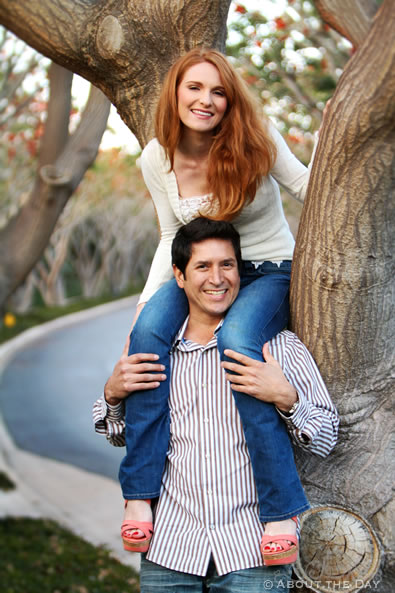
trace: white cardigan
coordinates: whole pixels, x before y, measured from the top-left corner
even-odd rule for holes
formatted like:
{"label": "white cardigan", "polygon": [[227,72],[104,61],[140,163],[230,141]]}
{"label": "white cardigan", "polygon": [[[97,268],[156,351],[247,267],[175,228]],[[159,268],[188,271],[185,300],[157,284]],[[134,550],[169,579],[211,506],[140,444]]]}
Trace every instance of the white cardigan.
{"label": "white cardigan", "polygon": [[[308,169],[293,155],[279,132],[271,124],[270,131],[277,148],[277,157],[275,163],[268,176],[264,178],[252,203],[245,207],[232,223],[240,234],[242,255],[243,260],[258,261],[278,261],[293,259],[294,240],[283,211],[278,183],[299,201],[303,201],[307,187],[311,163]],[[178,228],[188,222],[182,215],[177,181],[174,172],[169,172],[169,163],[165,158],[164,150],[155,137],[145,147],[141,156],[141,166],[144,180],[153,200],[160,227],[160,241],[153,260],[147,281],[138,303],[145,303],[166,281],[173,277],[171,262],[171,245]]]}

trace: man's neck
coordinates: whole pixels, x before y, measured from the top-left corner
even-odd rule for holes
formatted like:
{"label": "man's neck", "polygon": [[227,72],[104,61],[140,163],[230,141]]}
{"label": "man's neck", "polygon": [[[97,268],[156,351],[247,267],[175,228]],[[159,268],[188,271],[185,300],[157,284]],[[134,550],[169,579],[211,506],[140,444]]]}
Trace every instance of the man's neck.
{"label": "man's neck", "polygon": [[215,330],[223,317],[202,316],[190,315],[186,329],[184,333],[184,337],[198,344],[205,345],[213,338]]}

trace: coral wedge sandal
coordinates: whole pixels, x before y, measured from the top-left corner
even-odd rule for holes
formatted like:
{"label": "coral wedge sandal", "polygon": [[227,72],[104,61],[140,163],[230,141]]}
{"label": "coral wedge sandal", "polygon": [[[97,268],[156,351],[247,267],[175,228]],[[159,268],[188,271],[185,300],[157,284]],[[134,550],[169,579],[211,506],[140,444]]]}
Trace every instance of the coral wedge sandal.
{"label": "coral wedge sandal", "polygon": [[[123,546],[125,550],[132,552],[144,553],[147,552],[153,535],[153,522],[144,522],[132,520],[126,520],[122,522],[121,531],[121,535],[123,542]],[[144,535],[143,537],[137,536],[130,536],[127,532],[132,530],[138,530],[142,531]],[[126,506],[128,501],[125,501],[125,508]],[[150,504],[150,500],[145,501]]]}
{"label": "coral wedge sandal", "polygon": [[[277,535],[262,535],[261,546],[260,545],[263,561],[265,566],[289,564],[296,562],[298,554],[298,549],[299,547],[297,535],[285,534],[279,534]],[[282,548],[279,550],[271,550],[268,545],[273,543],[279,544]],[[292,517],[292,519],[297,524],[297,517]]]}

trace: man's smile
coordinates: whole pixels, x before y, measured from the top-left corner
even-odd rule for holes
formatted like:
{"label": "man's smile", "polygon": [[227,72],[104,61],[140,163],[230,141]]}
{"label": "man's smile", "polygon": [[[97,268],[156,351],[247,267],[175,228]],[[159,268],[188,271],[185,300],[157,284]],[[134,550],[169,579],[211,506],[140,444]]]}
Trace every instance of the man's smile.
{"label": "man's smile", "polygon": [[211,289],[204,290],[205,293],[215,295],[221,295],[226,293],[228,289],[224,289],[216,290],[212,289]]}

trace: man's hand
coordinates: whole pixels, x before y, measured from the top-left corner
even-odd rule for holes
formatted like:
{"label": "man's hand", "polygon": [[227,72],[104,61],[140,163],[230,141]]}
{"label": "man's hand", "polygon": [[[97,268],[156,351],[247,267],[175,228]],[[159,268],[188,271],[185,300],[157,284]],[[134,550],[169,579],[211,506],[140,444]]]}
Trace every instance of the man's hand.
{"label": "man's hand", "polygon": [[166,379],[166,374],[153,374],[166,370],[163,365],[152,362],[158,360],[157,354],[140,353],[129,356],[124,352],[115,366],[112,374],[105,385],[104,392],[106,401],[111,405],[115,405],[128,396],[132,392],[140,390],[146,390],[158,387],[161,381]]}
{"label": "man's hand", "polygon": [[268,343],[263,346],[262,353],[266,362],[256,360],[231,350],[225,350],[225,356],[233,359],[238,362],[222,362],[221,366],[227,370],[238,374],[226,374],[226,379],[230,381],[232,389],[252,396],[263,401],[274,404],[277,408],[283,412],[288,412],[292,406],[298,399],[296,389],[289,383],[284,374],[281,367],[274,357],[270,354]]}

